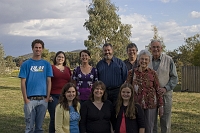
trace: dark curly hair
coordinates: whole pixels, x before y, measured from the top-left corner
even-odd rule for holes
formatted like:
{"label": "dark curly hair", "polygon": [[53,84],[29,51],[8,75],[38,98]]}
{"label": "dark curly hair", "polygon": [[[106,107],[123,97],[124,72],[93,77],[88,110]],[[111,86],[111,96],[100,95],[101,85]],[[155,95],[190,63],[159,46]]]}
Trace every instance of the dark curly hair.
{"label": "dark curly hair", "polygon": [[35,39],[32,43],[31,47],[32,45],[32,49],[33,49],[36,43],[40,43],[41,44],[43,49],[44,49],[44,42],[43,41],[39,39]]}

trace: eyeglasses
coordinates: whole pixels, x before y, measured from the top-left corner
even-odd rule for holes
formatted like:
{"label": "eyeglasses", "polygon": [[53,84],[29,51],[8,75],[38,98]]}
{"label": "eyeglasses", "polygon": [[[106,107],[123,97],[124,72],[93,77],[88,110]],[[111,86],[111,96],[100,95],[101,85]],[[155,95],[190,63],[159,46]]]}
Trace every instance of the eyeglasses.
{"label": "eyeglasses", "polygon": [[158,48],[157,49],[162,48],[159,46],[152,46],[153,50],[154,49]]}
{"label": "eyeglasses", "polygon": [[66,57],[58,56],[56,57],[59,58],[64,58]]}

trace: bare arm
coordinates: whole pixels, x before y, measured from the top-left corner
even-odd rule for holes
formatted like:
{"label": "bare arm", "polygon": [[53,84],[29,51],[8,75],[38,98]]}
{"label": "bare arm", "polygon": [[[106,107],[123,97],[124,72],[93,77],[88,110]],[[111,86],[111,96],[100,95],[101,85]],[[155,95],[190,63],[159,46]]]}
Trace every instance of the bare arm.
{"label": "bare arm", "polygon": [[47,77],[47,95],[46,102],[50,101],[49,100],[51,88],[51,77]]}
{"label": "bare arm", "polygon": [[27,98],[26,87],[26,79],[25,78],[21,78],[21,89],[23,97],[24,103],[26,104],[30,102],[31,101]]}

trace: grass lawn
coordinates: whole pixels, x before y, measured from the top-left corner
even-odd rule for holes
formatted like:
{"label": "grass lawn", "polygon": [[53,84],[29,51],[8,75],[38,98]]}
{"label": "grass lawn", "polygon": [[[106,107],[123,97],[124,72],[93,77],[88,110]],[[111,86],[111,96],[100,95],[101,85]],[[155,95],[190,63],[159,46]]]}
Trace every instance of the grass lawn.
{"label": "grass lawn", "polygon": [[[2,78],[1,76],[0,81],[0,104],[1,102],[0,111],[0,133],[20,133],[24,132],[25,125],[24,122],[23,104],[23,100],[20,88],[20,79],[11,77]],[[198,93],[179,92],[181,86],[177,86],[174,93],[173,94],[173,99],[172,120],[172,133],[200,133],[200,94]],[[48,111],[43,126],[45,133],[49,132],[48,131],[48,127],[49,117]]]}

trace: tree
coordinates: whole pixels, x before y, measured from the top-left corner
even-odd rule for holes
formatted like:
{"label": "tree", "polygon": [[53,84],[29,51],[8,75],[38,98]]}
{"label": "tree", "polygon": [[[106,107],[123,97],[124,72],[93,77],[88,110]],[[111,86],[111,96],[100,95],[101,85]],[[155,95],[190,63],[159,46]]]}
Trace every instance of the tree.
{"label": "tree", "polygon": [[43,52],[42,53],[42,57],[45,61],[46,60],[51,63],[51,55],[49,51],[49,50],[44,48]]}
{"label": "tree", "polygon": [[189,37],[186,39],[185,40],[185,45],[180,46],[177,50],[178,50],[180,61],[184,62],[183,63],[183,65],[196,65],[200,66],[198,64],[200,52],[200,47],[199,49],[200,45],[199,47],[200,43],[200,34],[196,34],[196,35]]}
{"label": "tree", "polygon": [[[152,27],[153,29],[152,30],[154,33],[153,38],[149,41],[156,40],[161,40],[159,41],[163,42],[161,45],[162,45],[163,52],[166,52],[166,46],[165,45],[163,41],[164,40],[163,37],[159,36],[158,33],[158,29],[154,24]],[[150,51],[150,45],[152,44],[150,44],[147,46],[145,47],[148,48]]]}
{"label": "tree", "polygon": [[91,53],[92,59],[94,59],[92,61],[95,65],[101,58],[101,49],[104,43],[110,43],[112,44],[115,51],[115,55],[119,57],[120,58],[124,58],[124,57],[126,53],[126,46],[129,42],[130,44],[131,29],[131,25],[121,23],[119,15],[116,14],[116,11],[118,11],[118,8],[108,0],[93,0],[90,4],[87,9],[87,13],[89,14],[89,18],[84,24],[84,26],[89,32],[88,40],[84,40],[84,44]]}
{"label": "tree", "polygon": [[176,66],[177,73],[178,75],[179,81],[180,83],[182,76],[181,78],[181,74],[183,63],[180,59],[180,54],[178,53],[178,49],[176,49],[172,51],[167,51],[166,54],[170,56],[170,58],[171,56]]}
{"label": "tree", "polygon": [[56,55],[56,54],[57,53],[53,52],[48,53],[50,54],[50,63],[53,64],[53,61]]}
{"label": "tree", "polygon": [[68,66],[72,69],[73,69],[79,65],[80,64],[79,57],[79,53],[77,52],[65,52],[67,59],[67,66]]}
{"label": "tree", "polygon": [[194,47],[192,48],[194,48],[192,53],[190,54],[192,55],[191,59],[191,63],[195,66],[200,66],[200,34],[197,34],[192,37],[190,37],[187,39],[186,40],[187,43],[193,45]]}
{"label": "tree", "polygon": [[4,59],[4,57],[5,55],[3,46],[0,42],[0,66],[1,64],[0,70],[0,74],[5,74],[6,67],[6,63]]}
{"label": "tree", "polygon": [[12,56],[6,56],[5,59],[6,63],[6,67],[11,68],[9,69],[14,69],[12,68],[16,67],[16,63],[12,61],[14,60]]}
{"label": "tree", "polygon": [[196,34],[196,35],[189,37],[185,39],[185,44],[176,49],[172,51],[167,51],[167,54],[172,57],[176,65],[178,75],[179,79],[180,82],[181,80],[181,72],[182,66],[189,66],[193,65],[196,66],[200,66],[200,38],[200,34]]}

